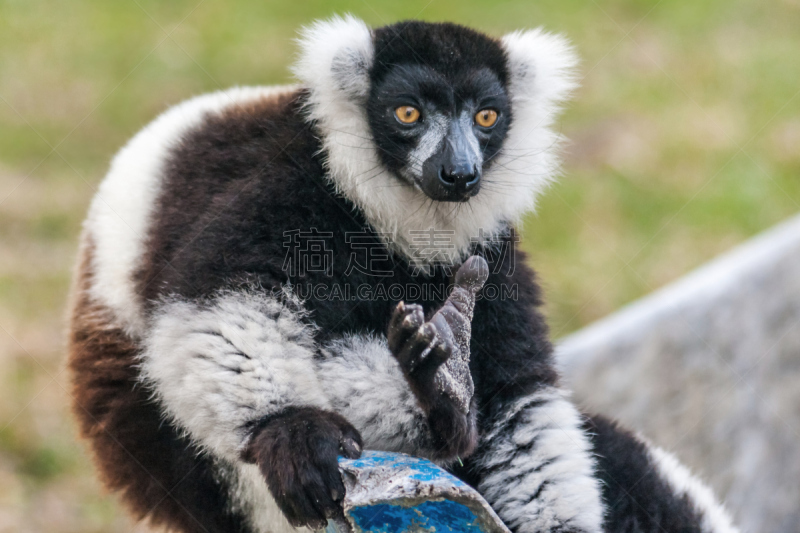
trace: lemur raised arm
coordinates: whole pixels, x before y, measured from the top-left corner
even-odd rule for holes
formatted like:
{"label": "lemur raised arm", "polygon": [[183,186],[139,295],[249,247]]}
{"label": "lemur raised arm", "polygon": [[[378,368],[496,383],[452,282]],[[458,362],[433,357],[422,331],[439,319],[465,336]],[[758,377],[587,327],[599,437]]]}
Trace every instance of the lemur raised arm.
{"label": "lemur raised arm", "polygon": [[[556,172],[559,136],[551,129],[558,107],[573,87],[574,54],[562,38],[537,31],[513,33],[498,40],[457,25],[405,22],[373,30],[351,17],[316,23],[303,33],[295,87],[239,88],[196,98],[171,109],[145,128],[118,154],[91,207],[84,231],[73,300],[70,341],[75,411],[108,487],[119,492],[135,516],[184,532],[277,532],[319,526],[339,512],[343,492],[336,455],[357,456],[363,448],[405,452],[435,459],[478,488],[513,532],[681,531],[732,532],[734,527],[708,490],[666,454],[604,419],[582,417],[559,386],[535,278],[514,247],[513,226]],[[476,254],[471,264],[482,273],[472,276],[461,262]]]}

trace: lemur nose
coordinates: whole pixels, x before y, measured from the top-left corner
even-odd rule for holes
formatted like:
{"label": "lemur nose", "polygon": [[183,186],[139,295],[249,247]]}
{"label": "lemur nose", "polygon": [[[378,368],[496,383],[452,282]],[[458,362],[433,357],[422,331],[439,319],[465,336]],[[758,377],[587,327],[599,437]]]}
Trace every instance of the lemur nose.
{"label": "lemur nose", "polygon": [[470,191],[478,182],[480,177],[475,166],[458,165],[453,167],[443,166],[439,172],[439,180],[448,188],[454,188],[459,190]]}

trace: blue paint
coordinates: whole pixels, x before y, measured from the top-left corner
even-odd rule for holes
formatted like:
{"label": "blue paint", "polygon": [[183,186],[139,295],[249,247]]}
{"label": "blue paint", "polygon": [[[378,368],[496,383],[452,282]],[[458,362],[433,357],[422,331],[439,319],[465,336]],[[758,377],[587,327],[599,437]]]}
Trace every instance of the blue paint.
{"label": "blue paint", "polygon": [[356,468],[366,468],[378,466],[382,466],[395,468],[404,467],[411,469],[413,472],[408,476],[412,479],[428,482],[436,480],[445,480],[457,487],[464,487],[465,483],[428,460],[420,458],[404,455],[385,452],[371,451],[364,451],[359,459],[352,460],[343,458],[339,459],[341,463],[345,463],[353,466]]}
{"label": "blue paint", "polygon": [[466,533],[482,533],[477,517],[469,508],[462,504],[448,500],[427,501],[413,507],[409,507],[387,504],[379,504],[351,509],[349,514],[357,526],[361,531],[373,533],[398,533],[410,531],[416,531]]}
{"label": "blue paint", "polygon": [[[420,489],[431,495],[431,499],[411,505],[419,500],[413,488],[409,490],[409,494],[391,501],[373,501],[369,504],[362,500],[363,505],[346,509],[346,515],[356,533],[390,533],[413,532],[442,533],[484,533],[488,531],[508,531],[501,527],[493,527],[497,517],[486,515],[480,495],[465,483],[428,460],[401,454],[371,451],[364,451],[359,459],[351,460],[340,457],[339,461],[345,470],[366,475],[374,469],[396,470],[405,479],[418,480]],[[345,533],[350,528],[331,520],[325,533]],[[466,498],[463,503],[448,499],[445,495],[453,489],[464,489],[459,499]]]}

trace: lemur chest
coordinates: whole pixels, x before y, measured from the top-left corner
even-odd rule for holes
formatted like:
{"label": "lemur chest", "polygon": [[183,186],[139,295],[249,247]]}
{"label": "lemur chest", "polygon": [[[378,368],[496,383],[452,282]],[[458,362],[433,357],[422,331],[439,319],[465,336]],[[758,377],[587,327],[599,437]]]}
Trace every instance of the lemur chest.
{"label": "lemur chest", "polygon": [[325,231],[319,228],[313,230],[289,232],[286,239],[282,268],[293,291],[312,313],[316,324],[328,335],[357,331],[384,332],[393,309],[400,301],[422,304],[427,312],[434,312],[449,295],[453,268],[441,266],[429,267],[416,266],[392,253],[384,241],[368,228],[342,232]]}

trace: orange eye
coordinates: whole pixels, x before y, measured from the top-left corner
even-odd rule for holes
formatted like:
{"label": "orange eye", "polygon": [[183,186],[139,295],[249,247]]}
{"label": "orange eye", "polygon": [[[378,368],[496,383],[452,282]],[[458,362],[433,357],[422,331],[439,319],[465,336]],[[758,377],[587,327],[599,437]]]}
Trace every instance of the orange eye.
{"label": "orange eye", "polygon": [[400,106],[395,110],[395,114],[399,121],[405,124],[412,124],[418,121],[420,117],[420,111],[416,108],[412,106]]}
{"label": "orange eye", "polygon": [[497,121],[498,115],[496,111],[491,109],[483,109],[478,112],[475,116],[475,120],[478,125],[485,128],[489,128],[493,126]]}

